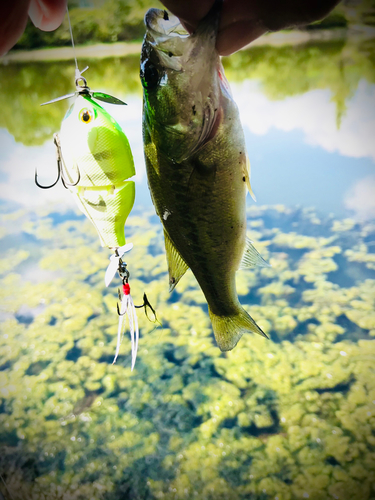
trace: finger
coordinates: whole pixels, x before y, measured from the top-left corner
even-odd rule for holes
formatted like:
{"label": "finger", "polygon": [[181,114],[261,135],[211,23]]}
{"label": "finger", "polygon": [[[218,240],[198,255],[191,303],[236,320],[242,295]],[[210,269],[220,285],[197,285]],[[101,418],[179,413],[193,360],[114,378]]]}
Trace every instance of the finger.
{"label": "finger", "polygon": [[264,25],[268,27],[269,30],[274,31],[299,26],[303,26],[322,19],[327,16],[334,7],[338,4],[340,0],[284,0],[281,2],[278,0],[256,0],[257,12]]}
{"label": "finger", "polygon": [[29,15],[34,25],[38,28],[44,31],[50,31],[54,30],[60,26],[64,18],[66,12],[67,0],[31,0],[29,11]]}
{"label": "finger", "polygon": [[18,40],[22,34],[27,23],[28,15],[28,11],[30,0],[14,0],[11,2],[0,2],[0,56],[4,55]]}
{"label": "finger", "polygon": [[259,12],[259,3],[266,0],[224,0],[222,9],[220,26],[217,38],[216,47],[220,55],[229,55],[247,45],[251,42],[265,33],[267,29],[263,24]]}
{"label": "finger", "polygon": [[[218,51],[221,55],[228,55],[238,50],[263,34],[268,30],[263,26],[259,20],[259,9],[258,4],[261,0],[223,0],[221,18],[216,46]],[[162,3],[175,15],[180,19],[183,25],[189,32],[193,32],[201,19],[205,17],[214,4],[215,0],[191,0],[189,3],[184,0],[162,0]]]}
{"label": "finger", "polygon": [[246,21],[240,21],[230,24],[219,30],[216,43],[216,48],[220,55],[227,56],[237,51],[250,43],[268,31],[261,22],[253,20],[248,20]]}
{"label": "finger", "polygon": [[180,19],[183,24],[188,31],[193,31],[196,27],[201,19],[205,17],[210,10],[215,0],[191,0],[187,3],[186,0],[162,0],[162,2],[167,9]]}

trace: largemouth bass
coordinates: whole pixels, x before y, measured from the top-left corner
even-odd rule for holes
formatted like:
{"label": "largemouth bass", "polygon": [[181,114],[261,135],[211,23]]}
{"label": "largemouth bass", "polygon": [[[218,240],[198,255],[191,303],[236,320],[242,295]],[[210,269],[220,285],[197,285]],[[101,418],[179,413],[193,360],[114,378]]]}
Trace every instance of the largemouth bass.
{"label": "largemouth bass", "polygon": [[163,225],[169,273],[170,291],[174,288],[187,269],[191,268],[206,298],[216,341],[222,351],[233,350],[243,333],[251,331],[266,336],[239,303],[235,282],[235,273],[240,267],[266,264],[246,237],[246,189],[251,192],[248,163],[243,132],[237,107],[233,100],[215,44],[221,9],[221,1],[216,1],[212,9],[193,34],[189,35],[175,17],[162,10],[150,9],[145,15],[146,33],[142,48],[140,75],[144,91],[143,120],[144,148],[149,187],[156,211]]}

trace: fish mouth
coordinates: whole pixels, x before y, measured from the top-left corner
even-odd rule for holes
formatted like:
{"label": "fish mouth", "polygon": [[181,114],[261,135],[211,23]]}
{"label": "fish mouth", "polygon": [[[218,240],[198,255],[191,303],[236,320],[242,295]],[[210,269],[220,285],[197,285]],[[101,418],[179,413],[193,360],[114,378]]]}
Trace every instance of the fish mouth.
{"label": "fish mouth", "polygon": [[175,37],[187,37],[190,35],[182,25],[178,18],[172,14],[170,14],[165,10],[156,9],[155,7],[148,10],[145,16],[145,23],[148,33],[154,37],[157,42],[161,43],[168,39]]}
{"label": "fish mouth", "polygon": [[146,26],[146,34],[145,41],[157,51],[161,64],[169,68],[177,71],[181,71],[191,59],[196,59],[198,55],[202,58],[204,54],[207,58],[211,57],[210,51],[214,50],[221,14],[223,0],[215,0],[211,9],[208,13],[200,22],[194,32],[190,34],[183,26],[178,18],[164,10],[152,8],[146,13],[144,21]]}
{"label": "fish mouth", "polygon": [[162,65],[178,72],[182,70],[183,64],[182,58],[186,50],[186,42],[190,35],[182,25],[177,17],[163,10],[152,8],[145,15],[146,34],[145,41],[155,49]]}

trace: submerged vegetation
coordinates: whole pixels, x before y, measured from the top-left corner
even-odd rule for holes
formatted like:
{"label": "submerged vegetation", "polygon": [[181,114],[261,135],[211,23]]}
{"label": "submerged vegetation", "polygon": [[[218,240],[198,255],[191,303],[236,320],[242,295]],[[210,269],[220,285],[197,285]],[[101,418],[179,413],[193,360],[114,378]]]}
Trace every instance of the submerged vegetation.
{"label": "submerged vegetation", "polygon": [[238,272],[237,284],[241,302],[272,340],[267,340],[254,335],[243,336],[235,350],[222,354],[215,344],[204,298],[190,271],[170,296],[161,227],[152,212],[128,218],[128,239],[135,244],[128,258],[134,300],[140,302],[145,290],[164,325],[158,328],[140,315],[141,343],[135,371],[130,372],[130,342],[125,337],[117,364],[112,365],[116,341],[116,287],[104,288],[104,275],[109,253],[99,247],[96,234],[88,221],[72,213],[14,211],[2,216],[1,300],[0,369],[0,473],[5,482],[0,485],[0,493],[14,500],[58,499],[62,500],[179,499],[276,500],[312,499],[369,500],[375,496],[375,340],[375,291],[374,224],[347,220],[319,219],[314,212],[278,206],[248,209],[248,234],[272,267]]}

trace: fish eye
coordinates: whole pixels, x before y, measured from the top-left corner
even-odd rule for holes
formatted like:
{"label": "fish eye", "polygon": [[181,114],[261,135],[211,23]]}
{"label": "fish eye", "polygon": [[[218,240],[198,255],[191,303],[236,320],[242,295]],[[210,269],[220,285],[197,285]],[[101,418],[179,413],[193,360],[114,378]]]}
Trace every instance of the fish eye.
{"label": "fish eye", "polygon": [[82,122],[86,123],[90,123],[95,117],[94,112],[91,110],[87,108],[85,108],[81,110],[79,114],[79,118]]}
{"label": "fish eye", "polygon": [[147,61],[145,62],[147,63],[142,64],[140,74],[142,85],[147,89],[155,87],[158,84],[159,80],[159,73],[156,67],[151,63]]}

